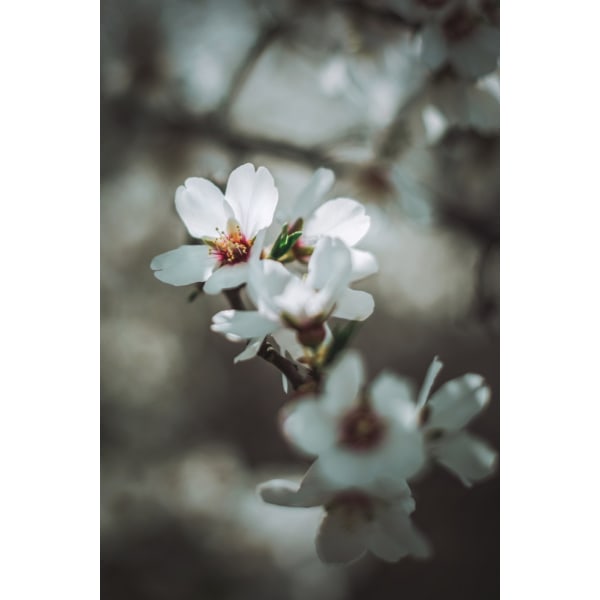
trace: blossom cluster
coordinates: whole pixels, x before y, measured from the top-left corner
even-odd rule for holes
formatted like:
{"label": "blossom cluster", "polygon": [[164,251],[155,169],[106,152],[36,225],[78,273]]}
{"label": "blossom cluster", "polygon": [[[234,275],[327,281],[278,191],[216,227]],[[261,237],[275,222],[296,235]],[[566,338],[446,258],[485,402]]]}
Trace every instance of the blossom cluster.
{"label": "blossom cluster", "polygon": [[[291,385],[293,391],[280,413],[281,430],[293,449],[314,460],[299,485],[279,479],[260,484],[258,492],[265,502],[290,507],[324,507],[325,515],[316,538],[317,553],[325,563],[348,563],[369,551],[385,561],[395,561],[407,555],[424,558],[431,553],[429,542],[410,520],[416,505],[408,483],[434,462],[448,469],[467,487],[493,473],[497,454],[483,441],[463,429],[488,404],[491,392],[480,375],[468,374],[448,382],[431,393],[442,363],[435,357],[418,392],[412,382],[386,370],[368,384],[363,360],[358,352],[347,348],[355,322],[367,319],[374,310],[374,299],[369,293],[351,288],[354,283],[378,271],[375,256],[356,247],[366,234],[371,223],[363,205],[354,199],[341,197],[325,200],[335,180],[332,171],[319,168],[289,208],[278,207],[278,190],[267,168],[245,164],[231,172],[224,195],[210,180],[190,177],[176,192],[174,205],[192,237],[199,239],[199,244],[186,245],[155,257],[151,264],[157,279],[176,286],[196,284],[207,294],[224,293],[232,305],[212,317],[212,330],[246,346],[234,361],[263,357],[281,370],[286,392]],[[347,320],[346,326],[331,327],[332,317]],[[247,308],[242,289],[253,307]]]}

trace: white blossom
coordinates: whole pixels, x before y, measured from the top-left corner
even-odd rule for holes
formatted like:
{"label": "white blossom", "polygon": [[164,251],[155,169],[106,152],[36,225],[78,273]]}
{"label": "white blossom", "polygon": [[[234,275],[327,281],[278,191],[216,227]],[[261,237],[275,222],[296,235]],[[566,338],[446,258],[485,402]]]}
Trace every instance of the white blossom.
{"label": "white blossom", "polygon": [[351,279],[351,262],[350,251],[340,239],[322,238],[317,245],[309,261],[307,277],[302,278],[288,271],[281,263],[271,260],[252,260],[249,265],[252,272],[248,287],[248,294],[258,309],[249,311],[231,310],[220,311],[213,318],[212,330],[221,333],[234,340],[251,340],[248,346],[235,360],[245,360],[255,356],[265,335],[272,335],[281,347],[296,358],[303,353],[302,346],[319,346],[326,336],[325,321],[331,316],[354,320],[364,320],[372,313],[374,305],[372,296],[366,292],[347,288]]}
{"label": "white blossom", "polygon": [[185,245],[155,257],[151,264],[157,279],[176,286],[205,282],[203,289],[207,294],[216,294],[225,289],[237,287],[247,282],[249,271],[248,262],[252,255],[262,253],[262,243],[257,244],[257,234],[269,227],[272,223],[278,199],[278,193],[270,173],[265,167],[259,167],[256,171],[252,164],[248,163],[237,168],[230,174],[224,195],[214,184],[203,178],[189,178],[176,190],[175,201],[176,210],[192,236],[203,241],[204,245]]}
{"label": "white blossom", "polygon": [[286,507],[307,507],[323,506],[326,512],[316,538],[317,553],[323,562],[343,564],[357,560],[368,551],[385,561],[394,562],[408,555],[426,559],[430,554],[430,544],[412,524],[410,516],[416,506],[406,482],[379,478],[368,489],[357,486],[339,486],[332,482],[319,471],[319,467],[315,464],[307,472],[300,485],[284,480],[274,480],[261,484],[258,489],[260,495],[265,502]]}
{"label": "white blossom", "polygon": [[358,353],[350,350],[333,367],[326,377],[322,392],[316,395],[307,395],[285,408],[282,426],[285,435],[296,448],[309,455],[318,457],[317,463],[326,477],[336,484],[365,486],[382,477],[402,481],[416,474],[426,462],[423,436],[417,421],[418,416],[407,390],[387,385],[387,379],[378,377],[368,389],[364,390],[364,366]]}
{"label": "white blossom", "polygon": [[370,219],[361,203],[351,198],[339,197],[325,201],[325,197],[332,187],[335,180],[334,174],[330,169],[319,168],[299,194],[289,210],[280,209],[278,217],[281,222],[287,222],[293,231],[296,227],[302,230],[302,235],[293,248],[295,258],[307,261],[311,251],[324,236],[342,240],[350,249],[352,265],[352,282],[361,279],[376,272],[378,268],[376,259],[371,253],[354,247],[366,234],[370,226]]}
{"label": "white blossom", "polygon": [[447,382],[430,396],[430,390],[443,365],[436,357],[430,367],[417,398],[412,384],[405,379],[387,371],[380,375],[380,385],[388,389],[390,393],[410,397],[415,417],[411,422],[422,431],[428,456],[458,476],[464,485],[468,486],[491,475],[496,467],[496,452],[482,439],[463,430],[466,425],[488,404],[490,397],[490,390],[481,375],[470,373]]}

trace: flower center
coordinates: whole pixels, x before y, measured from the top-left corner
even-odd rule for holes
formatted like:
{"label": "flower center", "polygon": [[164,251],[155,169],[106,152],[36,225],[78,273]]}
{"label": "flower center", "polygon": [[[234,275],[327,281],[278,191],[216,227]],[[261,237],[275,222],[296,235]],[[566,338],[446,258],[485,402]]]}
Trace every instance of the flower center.
{"label": "flower center", "polygon": [[325,507],[327,511],[338,511],[342,516],[343,527],[347,530],[351,530],[362,521],[370,521],[374,519],[374,509],[372,500],[368,495],[358,490],[350,490],[339,492],[335,496]]}
{"label": "flower center", "polygon": [[248,259],[249,253],[252,246],[252,241],[247,239],[238,226],[228,233],[220,231],[220,236],[215,240],[208,243],[211,247],[210,253],[217,258],[222,265],[229,264],[229,265],[244,262]]}
{"label": "flower center", "polygon": [[378,444],[381,440],[385,431],[385,424],[368,406],[362,405],[348,413],[344,416],[341,422],[339,432],[339,444],[355,450],[367,450]]}

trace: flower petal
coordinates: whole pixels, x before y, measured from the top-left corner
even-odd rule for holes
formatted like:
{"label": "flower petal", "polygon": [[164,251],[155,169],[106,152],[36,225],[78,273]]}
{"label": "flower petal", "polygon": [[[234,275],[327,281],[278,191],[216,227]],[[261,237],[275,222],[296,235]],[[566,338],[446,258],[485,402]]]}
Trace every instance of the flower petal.
{"label": "flower petal", "polygon": [[234,288],[246,283],[248,277],[249,271],[247,263],[240,263],[231,265],[223,265],[214,271],[212,275],[207,279],[203,289],[206,294],[213,295],[218,294],[225,289],[229,289]]}
{"label": "flower petal", "polygon": [[[428,558],[431,554],[431,548],[429,543],[425,537],[413,526],[409,516],[401,507],[395,506],[376,506],[375,511],[375,517],[378,523],[387,534],[395,540],[400,556],[391,560],[398,560],[399,557],[406,555],[411,555],[420,558]],[[388,553],[388,558],[382,554],[386,553],[382,544],[375,544],[375,546],[371,546],[372,551],[385,560],[390,560],[391,556]],[[384,550],[380,555],[376,550]]]}
{"label": "flower petal", "polygon": [[212,321],[211,330],[221,333],[225,335],[234,336],[240,339],[262,338],[278,327],[278,325],[257,311],[243,311],[230,309],[222,311],[214,315]]}
{"label": "flower petal", "polygon": [[370,387],[370,393],[371,403],[376,412],[380,415],[386,418],[402,424],[407,428],[412,428],[416,427],[416,420],[415,389],[413,383],[407,379],[400,377],[393,373],[385,371],[376,377]]}
{"label": "flower petal", "polygon": [[155,256],[150,265],[154,272],[155,277],[166,283],[177,286],[187,285],[204,281],[210,277],[217,263],[216,259],[209,253],[209,248],[204,245],[185,245],[171,251]]}
{"label": "flower petal", "polygon": [[272,480],[258,486],[257,490],[262,499],[266,502],[282,506],[299,507],[312,507],[324,504],[331,496],[332,492],[323,477],[313,465],[307,471],[299,485],[285,480]]}
{"label": "flower petal", "polygon": [[317,554],[324,563],[343,564],[353,561],[359,558],[365,553],[369,530],[368,523],[360,513],[345,506],[341,505],[328,511],[321,524],[316,541]]}
{"label": "flower petal", "polygon": [[425,406],[433,385],[439,373],[443,369],[443,364],[436,355],[433,360],[426,373],[423,384],[422,384],[417,401],[417,408],[420,410]]}
{"label": "flower petal", "polygon": [[475,374],[468,374],[445,383],[438,391],[436,391],[426,404],[429,410],[426,426],[429,429],[442,429],[448,431],[458,431],[476,416],[487,404],[490,398],[490,391],[482,376]]}
{"label": "flower petal", "polygon": [[234,359],[234,363],[249,360],[256,356],[262,344],[264,337],[259,337],[249,341],[247,345],[243,351],[238,355]]}
{"label": "flower petal", "polygon": [[370,252],[354,248],[350,248],[351,262],[351,281],[353,282],[358,281],[371,275],[378,271],[379,267],[376,257]]}
{"label": "flower petal", "polygon": [[335,442],[336,429],[332,418],[323,409],[321,405],[312,396],[290,406],[286,407],[282,428],[284,434],[293,445],[301,451],[314,456],[331,447]]}
{"label": "flower petal", "polygon": [[372,295],[366,292],[357,290],[346,289],[338,298],[335,304],[335,308],[331,316],[333,316],[345,319],[362,321],[369,317],[373,312],[374,308],[374,300]]}
{"label": "flower petal", "polygon": [[366,214],[364,206],[355,200],[348,198],[337,198],[326,202],[315,211],[305,224],[303,236],[309,243],[317,240],[323,236],[327,236],[343,240],[348,246],[352,246],[364,237],[370,227],[370,217]]}
{"label": "flower petal", "polygon": [[318,168],[315,172],[309,182],[300,193],[296,200],[290,215],[290,224],[298,218],[306,219],[322,202],[324,197],[333,185],[335,178],[333,171],[325,168]]}
{"label": "flower petal", "polygon": [[474,483],[492,474],[495,470],[497,454],[485,441],[464,431],[444,436],[430,445],[432,454],[439,463],[457,475],[465,486],[469,487]]}
{"label": "flower petal", "polygon": [[199,238],[209,237],[214,238],[219,236],[219,231],[224,231],[228,220],[233,214],[222,193],[214,184],[204,178],[188,178],[183,186],[179,187],[176,192],[175,199],[176,210],[192,236]]}
{"label": "flower petal", "polygon": [[346,288],[351,278],[351,258],[349,249],[343,241],[329,237],[324,237],[317,244],[309,262],[306,283],[315,290],[326,290],[331,297],[336,299],[339,294]]}
{"label": "flower petal", "polygon": [[278,193],[272,176],[266,168],[260,166],[256,172],[252,163],[246,163],[233,171],[229,177],[226,190],[225,197],[241,227],[243,233],[250,238],[254,237],[258,231],[271,225],[278,200]]}
{"label": "flower petal", "polygon": [[358,394],[365,379],[364,364],[358,352],[352,350],[347,352],[335,362],[325,380],[324,391],[321,401],[324,410],[333,417],[337,418],[350,409],[356,404]]}

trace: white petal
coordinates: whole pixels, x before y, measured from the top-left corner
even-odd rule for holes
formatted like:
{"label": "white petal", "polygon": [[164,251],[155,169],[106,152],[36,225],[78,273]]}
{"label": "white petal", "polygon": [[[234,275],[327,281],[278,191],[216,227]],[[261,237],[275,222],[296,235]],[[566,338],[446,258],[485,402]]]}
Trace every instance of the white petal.
{"label": "white petal", "polygon": [[294,276],[280,263],[274,260],[266,259],[254,261],[251,256],[250,263],[250,273],[248,279],[248,293],[251,299],[260,310],[267,309],[267,311],[273,314],[278,314],[278,308],[273,300],[277,296],[281,295],[291,280]]}
{"label": "white petal", "polygon": [[416,427],[416,417],[415,392],[414,385],[407,379],[400,377],[393,373],[385,371],[376,377],[370,387],[370,393],[371,403],[374,409],[379,415],[402,424],[408,429]]}
{"label": "white petal", "polygon": [[316,541],[317,554],[324,563],[343,564],[348,563],[359,558],[365,553],[369,530],[368,524],[359,512],[355,511],[349,513],[348,508],[342,505],[328,511],[321,524]]}
{"label": "white petal", "polygon": [[259,167],[256,173],[252,164],[248,163],[239,167],[232,172],[228,180],[225,196],[227,201],[231,207],[236,218],[239,222],[243,233],[250,238],[254,237],[258,231],[271,225],[278,199],[278,193],[270,173],[265,167]]}
{"label": "white petal", "polygon": [[176,190],[175,201],[176,210],[192,236],[199,238],[207,237],[214,238],[219,236],[219,231],[224,231],[228,220],[233,214],[222,193],[214,184],[204,178],[188,178],[183,185]]}
{"label": "white petal", "polygon": [[298,218],[306,219],[322,202],[324,197],[333,185],[335,178],[333,171],[323,168],[318,168],[307,185],[300,193],[295,203],[290,216],[290,224]]}
{"label": "white petal", "polygon": [[325,290],[334,298],[346,288],[351,278],[351,258],[349,249],[343,241],[329,237],[325,237],[318,242],[310,259],[306,281],[309,286],[316,290]]}
{"label": "white petal", "polygon": [[404,510],[407,514],[411,514],[415,509],[415,502],[410,488],[405,480],[398,480],[387,477],[381,477],[373,482],[368,491],[374,496],[385,501],[396,504]]}
{"label": "white petal", "polygon": [[309,468],[302,481],[299,485],[285,480],[272,480],[258,486],[257,490],[262,499],[266,502],[282,506],[299,507],[312,507],[321,505],[327,501],[331,496],[331,492],[329,487],[314,467]]}
{"label": "white petal", "polygon": [[395,562],[406,556],[408,552],[404,544],[398,542],[392,534],[378,522],[376,521],[371,524],[368,538],[367,545],[370,552],[382,560],[389,562]]}
{"label": "white petal", "polygon": [[232,335],[242,339],[261,338],[273,331],[278,325],[256,311],[224,310],[214,315],[212,321],[211,329],[216,332]]}
{"label": "white petal", "polygon": [[365,380],[364,364],[358,352],[352,350],[347,352],[335,362],[325,380],[324,392],[321,400],[324,410],[333,417],[337,418],[356,405],[358,393]]}
{"label": "white petal", "polygon": [[353,282],[358,281],[371,275],[378,271],[379,267],[376,257],[370,252],[354,248],[350,248],[351,262],[351,281]]}
{"label": "white petal", "polygon": [[245,349],[238,355],[234,359],[234,363],[249,360],[256,356],[262,344],[264,338],[259,337],[249,341]]}
{"label": "white petal", "polygon": [[443,385],[427,402],[429,413],[426,425],[427,429],[441,429],[449,431],[457,431],[463,427],[477,415],[487,404],[490,398],[490,391],[482,376],[474,374],[468,374],[452,380]]}
{"label": "white petal", "polygon": [[345,319],[362,321],[369,317],[373,313],[374,307],[374,300],[372,295],[366,292],[357,290],[346,289],[342,294],[338,296],[332,316]]}
{"label": "white petal", "polygon": [[402,481],[414,476],[422,467],[425,461],[425,456],[422,439],[418,432],[392,431],[395,439],[382,442],[379,446],[368,450],[353,450],[338,446],[323,451],[318,458],[319,467],[327,478],[334,484],[340,486],[355,486],[370,489],[378,479],[385,478]]}
{"label": "white petal", "polygon": [[336,432],[334,422],[313,397],[300,401],[288,408],[284,417],[282,428],[285,435],[294,446],[307,454],[316,456],[334,444]]}
{"label": "white petal", "polygon": [[439,26],[432,24],[423,26],[421,37],[421,58],[422,62],[432,69],[436,69],[446,60],[447,54],[447,45]]}
{"label": "white petal", "polygon": [[[385,532],[396,541],[401,556],[409,554],[419,558],[428,558],[431,554],[431,549],[430,545],[424,536],[413,526],[410,518],[401,507],[393,506],[383,507],[377,506],[375,510],[375,518]],[[373,552],[377,554],[376,549],[372,547]],[[384,559],[389,560],[389,558],[379,555]],[[381,545],[377,545],[377,549],[381,549]]]}
{"label": "white petal", "polygon": [[474,483],[492,474],[495,470],[497,453],[486,443],[481,439],[466,432],[460,432],[444,436],[435,442],[431,443],[431,452],[438,462],[456,474],[466,486],[470,487]]}
{"label": "white petal", "polygon": [[341,239],[348,245],[352,246],[365,236],[370,226],[370,217],[366,214],[364,206],[355,200],[347,198],[337,198],[328,201],[318,208],[305,224],[303,235],[309,242],[315,241],[324,236]]}
{"label": "white petal", "polygon": [[216,259],[209,253],[209,248],[204,245],[186,245],[157,256],[153,259],[150,266],[155,272],[155,276],[160,280],[171,285],[180,286],[204,281],[209,278],[217,263]]}
{"label": "white petal", "polygon": [[431,391],[431,389],[439,373],[443,367],[443,364],[436,355],[433,360],[427,371],[422,387],[421,387],[417,401],[417,407],[419,411],[424,407]]}
{"label": "white petal", "polygon": [[298,341],[296,331],[284,328],[281,328],[272,333],[273,338],[279,346],[281,351],[284,355],[288,354],[296,360],[304,355],[304,350],[302,345]]}
{"label": "white petal", "polygon": [[222,290],[234,288],[246,283],[248,277],[249,271],[247,263],[240,263],[231,265],[223,265],[214,271],[212,275],[207,280],[204,286],[204,292],[210,295],[214,295],[219,294]]}

